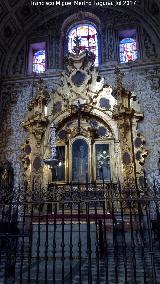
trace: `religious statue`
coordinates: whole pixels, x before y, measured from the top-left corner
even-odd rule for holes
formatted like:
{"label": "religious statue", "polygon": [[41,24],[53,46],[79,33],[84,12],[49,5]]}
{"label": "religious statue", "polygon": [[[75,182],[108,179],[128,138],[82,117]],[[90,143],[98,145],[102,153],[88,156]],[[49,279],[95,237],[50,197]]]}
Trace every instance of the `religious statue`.
{"label": "religious statue", "polygon": [[72,174],[73,181],[76,180],[80,182],[85,182],[86,180],[86,175],[88,172],[88,146],[86,142],[82,139],[77,139],[73,144],[73,163],[72,168],[73,176]]}

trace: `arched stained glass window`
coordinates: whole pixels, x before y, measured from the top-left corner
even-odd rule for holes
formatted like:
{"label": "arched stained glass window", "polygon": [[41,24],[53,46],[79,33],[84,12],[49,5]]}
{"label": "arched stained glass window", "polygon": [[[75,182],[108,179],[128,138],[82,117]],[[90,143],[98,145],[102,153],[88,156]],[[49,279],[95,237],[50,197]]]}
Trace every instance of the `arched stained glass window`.
{"label": "arched stained glass window", "polygon": [[98,66],[98,44],[97,31],[95,27],[93,25],[89,24],[79,24],[71,29],[68,34],[68,51],[71,53],[75,45],[74,42],[75,37],[77,37],[77,36],[81,39],[81,43],[80,47],[81,51],[85,50],[86,49],[94,53],[96,57],[95,60],[95,66]]}
{"label": "arched stained glass window", "polygon": [[137,51],[137,47],[136,40],[133,38],[125,38],[120,41],[120,62],[123,63],[127,63],[129,61],[134,61],[138,58]]}
{"label": "arched stained glass window", "polygon": [[33,50],[33,72],[40,73],[44,72],[45,70],[45,60],[46,58],[45,49],[41,49],[43,50]]}

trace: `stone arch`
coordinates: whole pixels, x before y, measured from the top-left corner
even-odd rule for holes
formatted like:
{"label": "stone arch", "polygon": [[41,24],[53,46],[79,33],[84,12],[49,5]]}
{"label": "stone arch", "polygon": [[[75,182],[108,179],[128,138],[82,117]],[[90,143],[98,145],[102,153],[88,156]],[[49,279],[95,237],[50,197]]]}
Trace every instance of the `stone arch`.
{"label": "stone arch", "polygon": [[91,24],[95,26],[98,34],[99,55],[99,61],[101,64],[101,53],[100,51],[103,44],[102,29],[102,24],[99,18],[94,14],[90,12],[85,12],[80,11],[80,12],[70,15],[63,23],[61,28],[60,45],[60,55],[59,53],[60,59],[60,66],[63,67],[63,63],[62,58],[64,58],[65,48],[65,47],[67,44],[66,37],[68,30],[75,26],[77,24],[87,24],[85,23]]}
{"label": "stone arch", "polygon": [[86,20],[93,23],[97,26],[99,32],[100,32],[101,24],[100,19],[94,14],[90,12],[85,12],[79,11],[81,12],[75,13],[73,14],[66,19],[63,23],[61,29],[61,36],[65,36],[65,34],[67,31],[68,27],[72,26],[73,25],[77,22],[85,22]]}

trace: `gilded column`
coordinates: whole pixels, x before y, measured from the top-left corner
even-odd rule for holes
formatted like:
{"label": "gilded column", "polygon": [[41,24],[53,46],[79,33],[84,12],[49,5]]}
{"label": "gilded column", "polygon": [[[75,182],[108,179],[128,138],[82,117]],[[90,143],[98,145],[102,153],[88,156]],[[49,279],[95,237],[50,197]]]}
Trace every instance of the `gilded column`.
{"label": "gilded column", "polygon": [[34,179],[34,184],[41,184],[43,180],[43,157],[44,153],[43,145],[44,135],[46,128],[48,124],[48,119],[45,112],[45,107],[47,104],[48,98],[46,90],[42,79],[40,78],[37,85],[36,95],[34,99],[29,103],[28,108],[28,114],[26,120],[21,125],[29,132],[28,139],[22,147],[23,149],[23,153],[21,159],[24,166],[24,177],[25,181],[30,185]]}
{"label": "gilded column", "polygon": [[118,129],[121,152],[121,156],[122,166],[121,171],[122,175],[120,178],[124,187],[128,187],[130,185],[136,186],[136,169],[134,153],[133,135],[132,130],[132,122],[135,112],[135,111],[131,106],[130,104],[131,94],[130,92],[125,90],[122,86],[122,79],[124,75],[123,72],[122,74],[118,68],[115,71],[116,77],[116,81],[115,92],[117,100],[117,105],[114,106],[113,113],[113,119],[117,120]]}

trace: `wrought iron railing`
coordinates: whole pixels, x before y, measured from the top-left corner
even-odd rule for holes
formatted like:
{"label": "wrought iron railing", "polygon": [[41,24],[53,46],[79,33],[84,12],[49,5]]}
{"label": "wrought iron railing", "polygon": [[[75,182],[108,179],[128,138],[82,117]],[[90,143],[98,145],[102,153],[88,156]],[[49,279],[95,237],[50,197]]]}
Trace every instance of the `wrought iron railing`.
{"label": "wrought iron railing", "polygon": [[92,184],[88,184],[84,186],[75,185],[55,185],[49,186],[47,190],[41,188],[37,189],[33,186],[32,190],[20,187],[16,194],[9,198],[7,202],[1,199],[0,208],[0,283],[53,283],[57,284],[62,283],[68,284],[103,283],[111,284],[122,283],[159,283],[160,275],[160,202],[159,189],[155,187],[151,190],[129,190],[124,192],[119,185],[107,184],[100,185]]}

